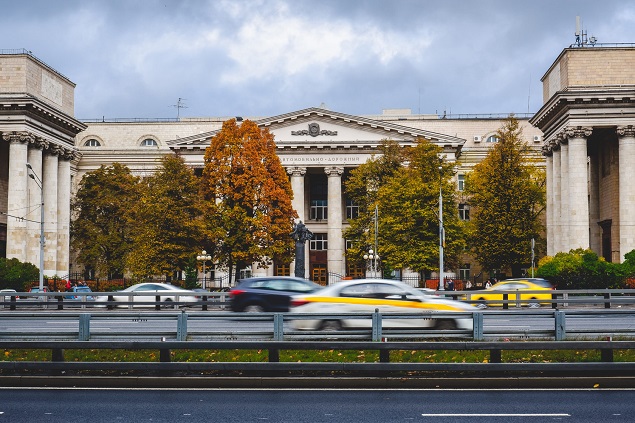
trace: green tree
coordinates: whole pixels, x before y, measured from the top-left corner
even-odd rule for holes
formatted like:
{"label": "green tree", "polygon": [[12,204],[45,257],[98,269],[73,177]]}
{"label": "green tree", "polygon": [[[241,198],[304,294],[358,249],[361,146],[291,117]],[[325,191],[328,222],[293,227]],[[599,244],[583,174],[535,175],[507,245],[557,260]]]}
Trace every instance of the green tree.
{"label": "green tree", "polygon": [[34,281],[39,280],[39,269],[31,263],[24,263],[15,258],[8,259],[6,258],[0,258],[0,288],[5,289],[14,289],[19,292],[27,291]]}
{"label": "green tree", "polygon": [[[384,140],[379,147],[380,154],[373,157],[365,163],[352,170],[344,183],[345,192],[348,198],[358,206],[358,216],[348,220],[349,227],[344,230],[343,235],[347,240],[352,241],[350,247],[346,249],[347,262],[363,264],[363,256],[370,248],[374,248],[374,233],[375,205],[379,210],[378,195],[378,189],[386,183],[403,165],[406,160],[407,155],[396,141]],[[382,217],[384,212],[382,208]]]}
{"label": "green tree", "polygon": [[269,266],[274,262],[290,262],[293,255],[293,242],[290,236],[297,213],[293,209],[291,203],[293,195],[289,179],[276,153],[273,135],[266,129],[261,130],[253,121],[246,120],[239,125],[234,119],[225,122],[220,132],[212,138],[210,147],[206,150],[202,184],[202,191],[205,201],[205,215],[207,234],[213,246],[211,254],[219,265],[228,269],[241,269],[254,262],[263,267]]}
{"label": "green tree", "polygon": [[78,191],[72,203],[73,218],[71,228],[71,245],[77,253],[78,261],[86,267],[95,270],[97,277],[121,277],[124,273],[126,256],[132,247],[127,214],[129,209],[134,205],[138,196],[138,178],[132,175],[129,168],[119,163],[114,163],[109,166],[102,165],[99,169],[85,174],[80,182]]}
{"label": "green tree", "polygon": [[473,170],[466,178],[466,192],[470,206],[470,244],[477,260],[486,269],[511,268],[513,276],[520,276],[521,266],[531,263],[531,238],[539,240],[544,228],[540,217],[545,205],[545,172],[532,161],[529,148],[522,140],[518,121],[511,116],[497,133],[498,141],[482,162],[475,166]]}
{"label": "green tree", "polygon": [[139,189],[139,199],[131,207],[128,214],[132,247],[126,257],[127,268],[136,277],[155,275],[165,275],[170,279],[175,272],[185,270],[189,261],[200,247],[202,238],[202,214],[199,195],[199,180],[180,156],[172,154],[163,157],[160,166],[154,174],[143,179]]}

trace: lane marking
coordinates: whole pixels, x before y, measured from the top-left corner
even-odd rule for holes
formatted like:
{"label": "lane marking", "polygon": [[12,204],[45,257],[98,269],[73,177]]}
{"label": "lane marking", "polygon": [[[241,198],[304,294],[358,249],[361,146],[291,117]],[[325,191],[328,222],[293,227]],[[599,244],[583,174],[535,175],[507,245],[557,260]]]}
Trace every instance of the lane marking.
{"label": "lane marking", "polygon": [[571,415],[567,413],[432,413],[428,414],[420,414],[424,417],[570,417]]}

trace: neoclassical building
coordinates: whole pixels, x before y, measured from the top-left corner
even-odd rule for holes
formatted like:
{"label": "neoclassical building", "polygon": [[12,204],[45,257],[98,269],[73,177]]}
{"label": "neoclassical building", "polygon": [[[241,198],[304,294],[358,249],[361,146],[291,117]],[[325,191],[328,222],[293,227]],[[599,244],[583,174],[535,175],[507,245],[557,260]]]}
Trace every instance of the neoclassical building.
{"label": "neoclassical building", "polygon": [[621,262],[626,254],[635,248],[635,178],[635,48],[631,46],[618,46],[604,47],[598,45],[591,47],[573,47],[565,49],[558,57],[542,78],[544,104],[530,122],[544,133],[543,153],[546,158],[547,180],[547,219],[548,255],[579,248],[590,248],[610,262]]}

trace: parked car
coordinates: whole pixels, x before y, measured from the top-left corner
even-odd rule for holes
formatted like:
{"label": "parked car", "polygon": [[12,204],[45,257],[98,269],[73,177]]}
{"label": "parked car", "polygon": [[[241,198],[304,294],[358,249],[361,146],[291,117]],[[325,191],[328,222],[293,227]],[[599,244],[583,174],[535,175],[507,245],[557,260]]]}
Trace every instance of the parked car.
{"label": "parked car", "polygon": [[[85,301],[94,301],[95,297],[91,295],[80,296],[78,295],[66,294],[65,296],[64,294],[64,299],[77,300],[82,301],[83,297],[87,297]],[[84,285],[80,285],[78,286],[73,286],[69,292],[92,292],[92,291],[89,286]]]}
{"label": "parked car", "polygon": [[[17,300],[17,296],[15,295],[17,291],[14,289],[1,289],[0,292],[5,303],[9,303],[10,302],[12,297],[16,298]],[[4,304],[4,307],[10,307],[10,304]]]}
{"label": "parked car", "polygon": [[[465,303],[428,294],[401,282],[381,279],[362,279],[339,282],[312,294],[294,296],[291,301],[291,313],[334,313],[338,314],[349,313],[372,313],[377,309],[382,315],[382,328],[433,328],[443,330],[459,329],[472,330],[473,326],[472,316],[458,316],[454,318],[443,317],[438,319],[433,317],[434,312],[466,312],[475,311],[474,307]],[[292,326],[299,330],[336,330],[350,328],[372,328],[372,319],[331,318],[327,319],[322,317],[318,319],[292,319]],[[422,314],[421,318],[389,318],[391,313],[405,313]]]}
{"label": "parked car", "polygon": [[229,290],[231,309],[237,312],[284,312],[289,311],[290,298],[294,295],[314,292],[324,287],[311,281],[295,277],[272,276],[270,277],[256,277],[240,280],[237,286]]}
{"label": "parked car", "polygon": [[[99,302],[111,301],[120,302],[134,302],[133,307],[154,307],[154,304],[147,304],[155,302],[156,297],[159,296],[161,302],[181,302],[194,303],[199,301],[194,291],[188,290],[166,283],[140,283],[119,291],[108,296],[100,296],[95,299]],[[130,293],[143,293],[148,295],[127,295]]]}
{"label": "parked car", "polygon": [[[548,281],[538,278],[520,278],[516,279],[509,279],[498,282],[488,288],[479,291],[475,291],[470,294],[471,300],[479,302],[478,305],[481,309],[490,306],[503,306],[503,291],[508,291],[508,301],[516,301],[517,297],[524,302],[520,305],[525,305],[532,308],[539,307],[543,304],[549,304],[552,298],[552,293],[553,287]],[[466,295],[461,298],[466,300]],[[519,292],[521,291],[532,291],[530,292]]]}

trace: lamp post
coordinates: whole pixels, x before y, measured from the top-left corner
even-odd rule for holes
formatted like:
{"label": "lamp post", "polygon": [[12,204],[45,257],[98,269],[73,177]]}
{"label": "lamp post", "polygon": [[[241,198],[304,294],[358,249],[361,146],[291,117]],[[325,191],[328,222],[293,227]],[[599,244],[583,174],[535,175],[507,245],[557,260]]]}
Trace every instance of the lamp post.
{"label": "lamp post", "polygon": [[28,175],[37,185],[40,189],[40,210],[40,241],[39,264],[39,293],[44,291],[43,275],[44,259],[44,244],[45,240],[44,233],[44,209],[43,190],[43,186],[42,181],[35,173],[32,167],[29,163],[25,163],[28,170]]}
{"label": "lamp post", "polygon": [[368,265],[369,270],[370,269],[372,278],[376,278],[377,277],[378,269],[378,265],[379,255],[372,249],[370,249],[367,254],[364,254],[363,258],[367,261]]}
{"label": "lamp post", "polygon": [[211,256],[207,254],[206,250],[202,250],[201,255],[197,255],[197,260],[202,262],[203,268],[203,275],[204,275],[203,279],[202,288],[206,290],[206,261],[211,260]]}
{"label": "lamp post", "polygon": [[439,283],[438,290],[441,291],[445,290],[444,285],[444,237],[443,214],[443,207],[442,184],[442,166],[439,166],[439,180],[440,184],[439,191]]}

